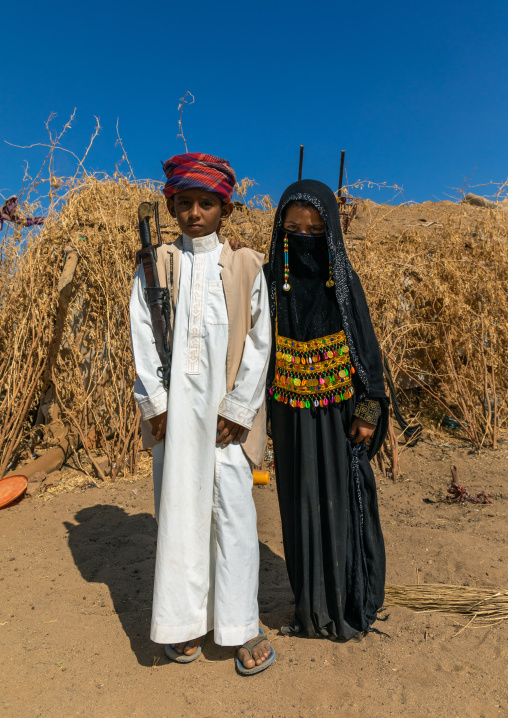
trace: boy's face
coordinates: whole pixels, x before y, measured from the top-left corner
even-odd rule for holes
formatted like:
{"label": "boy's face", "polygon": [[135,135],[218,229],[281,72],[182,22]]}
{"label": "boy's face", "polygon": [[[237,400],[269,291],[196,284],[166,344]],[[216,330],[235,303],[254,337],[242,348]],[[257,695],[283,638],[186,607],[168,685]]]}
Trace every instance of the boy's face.
{"label": "boy's face", "polygon": [[180,228],[188,237],[197,238],[209,235],[216,231],[221,220],[229,217],[233,209],[233,203],[223,204],[217,194],[198,189],[190,189],[178,193],[167,200],[168,209],[171,215],[177,219]]}

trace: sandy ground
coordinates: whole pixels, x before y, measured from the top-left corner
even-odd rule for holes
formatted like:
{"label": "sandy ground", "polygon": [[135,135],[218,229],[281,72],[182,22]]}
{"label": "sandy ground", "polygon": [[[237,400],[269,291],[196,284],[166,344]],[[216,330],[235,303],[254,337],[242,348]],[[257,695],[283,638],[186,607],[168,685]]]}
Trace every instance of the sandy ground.
{"label": "sandy ground", "polygon": [[[458,633],[468,620],[451,614],[416,614],[407,609],[386,606],[374,631],[362,643],[338,644],[322,639],[283,638],[277,629],[292,615],[291,595],[285,568],[274,484],[253,488],[258,511],[261,554],[260,599],[261,620],[277,653],[277,662],[263,674],[246,679],[234,673],[233,650],[216,647],[210,635],[200,660],[184,667],[167,661],[162,648],[148,640],[156,535],[150,478],[57,494],[33,495],[0,513],[1,553],[0,607],[1,669],[0,716],[115,718],[119,717],[242,716],[294,718],[312,716],[410,716],[469,717],[508,716],[508,695],[506,675],[506,644],[508,624],[482,628],[472,625]],[[435,582],[507,588],[506,532],[508,508],[508,443],[496,452],[470,454],[466,445],[451,445],[444,439],[427,440],[401,454],[402,476],[397,483],[379,479],[379,496],[388,557],[388,583]],[[493,506],[451,505],[440,502],[447,490],[451,464],[457,464],[463,481],[472,494],[485,490],[494,500]]]}

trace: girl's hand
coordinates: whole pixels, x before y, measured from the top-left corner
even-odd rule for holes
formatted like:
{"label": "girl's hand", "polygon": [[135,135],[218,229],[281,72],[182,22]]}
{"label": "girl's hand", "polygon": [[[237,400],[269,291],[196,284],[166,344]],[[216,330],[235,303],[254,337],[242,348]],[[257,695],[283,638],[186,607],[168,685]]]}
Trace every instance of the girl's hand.
{"label": "girl's hand", "polygon": [[149,419],[152,429],[152,435],[159,441],[163,440],[165,436],[167,419],[167,412],[164,413],[150,419]]}
{"label": "girl's hand", "polygon": [[352,444],[357,444],[362,442],[371,438],[377,426],[372,424],[358,417],[354,417],[353,420],[350,431],[350,436],[356,437]]}
{"label": "girl's hand", "polygon": [[243,241],[232,239],[233,240],[229,240],[230,247],[235,251],[242,248],[246,247],[246,245]]}
{"label": "girl's hand", "polygon": [[238,442],[245,431],[246,428],[228,419],[224,418],[219,415],[217,422],[217,436],[216,443],[218,446],[220,443],[223,449],[232,442]]}

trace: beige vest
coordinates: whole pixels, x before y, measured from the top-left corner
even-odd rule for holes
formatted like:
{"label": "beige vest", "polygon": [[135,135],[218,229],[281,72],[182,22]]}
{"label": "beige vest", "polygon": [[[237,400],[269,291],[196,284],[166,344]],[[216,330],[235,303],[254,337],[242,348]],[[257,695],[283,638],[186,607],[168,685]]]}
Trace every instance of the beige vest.
{"label": "beige vest", "polygon": [[[247,248],[234,252],[226,238],[218,237],[223,246],[219,261],[228,315],[228,341],[226,367],[226,379],[227,393],[233,389],[242,358],[246,338],[251,326],[251,298],[252,286],[264,263],[264,255]],[[173,243],[163,245],[157,249],[157,267],[160,285],[169,289],[171,300],[171,314],[170,343],[172,343],[174,321],[179,283],[180,256],[182,249],[182,236]],[[266,406],[265,399],[255,418],[252,429],[244,434],[241,442],[247,458],[256,466],[260,466],[264,457],[266,441]]]}

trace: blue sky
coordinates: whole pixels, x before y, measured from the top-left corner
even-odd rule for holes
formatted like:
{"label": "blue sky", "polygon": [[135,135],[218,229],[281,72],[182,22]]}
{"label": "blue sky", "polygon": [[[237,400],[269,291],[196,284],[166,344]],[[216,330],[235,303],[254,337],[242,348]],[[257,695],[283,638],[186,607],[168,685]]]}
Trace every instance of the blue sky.
{"label": "blue sky", "polygon": [[[13,8],[12,30],[3,33],[0,51],[4,75],[0,124],[0,190],[4,196],[18,191],[26,159],[35,171],[44,157],[41,148],[22,150],[8,146],[3,140],[22,145],[46,141],[44,122],[55,111],[54,129],[61,127],[76,106],[77,116],[63,145],[82,155],[99,116],[102,129],[88,158],[87,168],[112,172],[122,152],[116,145],[116,119],[136,177],[162,179],[160,161],[185,150],[181,139],[177,139],[178,100],[189,89],[197,100],[183,112],[184,129],[190,151],[202,151],[228,158],[240,178],[247,175],[258,183],[256,190],[278,200],[285,187],[297,177],[299,144],[305,144],[304,177],[318,178],[336,189],[340,151],[346,148],[349,180],[364,179],[403,186],[405,200],[443,199],[476,170],[471,184],[504,181],[508,174],[508,3],[501,0],[402,2],[269,1],[233,3],[192,2],[140,3],[90,0],[86,3],[28,1]],[[56,173],[72,173],[70,158],[62,153],[57,158]],[[392,192],[363,191],[378,201],[390,199]]]}

